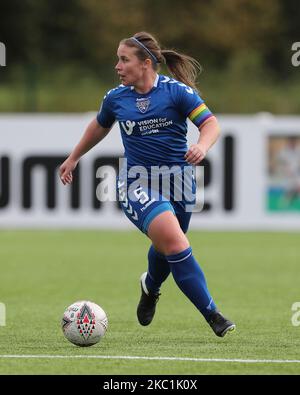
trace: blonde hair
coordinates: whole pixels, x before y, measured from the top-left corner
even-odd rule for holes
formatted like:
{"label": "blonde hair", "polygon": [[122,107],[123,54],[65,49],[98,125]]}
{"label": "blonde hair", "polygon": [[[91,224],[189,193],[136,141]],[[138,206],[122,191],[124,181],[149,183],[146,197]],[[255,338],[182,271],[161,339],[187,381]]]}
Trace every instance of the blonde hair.
{"label": "blonde hair", "polygon": [[162,50],[158,42],[150,33],[144,32],[137,32],[133,37],[124,39],[119,43],[131,47],[136,48],[136,56],[142,61],[148,58],[151,58],[153,69],[158,70],[160,64],[165,63],[171,75],[176,79],[197,90],[196,81],[198,73],[201,71],[201,66],[198,61],[191,57],[173,50],[167,49]]}

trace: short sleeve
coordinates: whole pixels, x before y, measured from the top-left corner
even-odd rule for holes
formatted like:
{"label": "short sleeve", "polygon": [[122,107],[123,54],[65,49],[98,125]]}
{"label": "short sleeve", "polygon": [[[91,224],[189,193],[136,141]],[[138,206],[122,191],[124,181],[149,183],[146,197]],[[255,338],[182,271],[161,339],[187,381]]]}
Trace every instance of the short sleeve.
{"label": "short sleeve", "polygon": [[113,124],[115,121],[115,117],[113,111],[113,107],[111,99],[108,92],[104,97],[98,113],[96,118],[98,122],[102,127],[106,128],[110,128]]}
{"label": "short sleeve", "polygon": [[198,128],[201,124],[209,118],[213,116],[213,113],[211,112],[197,92],[195,92],[192,88],[185,86],[185,88],[181,90],[180,105],[181,109],[186,117],[190,119]]}

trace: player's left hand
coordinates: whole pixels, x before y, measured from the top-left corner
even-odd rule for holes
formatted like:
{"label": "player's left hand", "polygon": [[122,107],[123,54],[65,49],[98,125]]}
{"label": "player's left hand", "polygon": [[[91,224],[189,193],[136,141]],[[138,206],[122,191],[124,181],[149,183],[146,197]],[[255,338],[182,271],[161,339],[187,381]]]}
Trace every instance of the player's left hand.
{"label": "player's left hand", "polygon": [[199,163],[203,160],[206,155],[206,151],[201,146],[197,144],[192,144],[189,149],[185,155],[185,160],[190,164],[195,165]]}

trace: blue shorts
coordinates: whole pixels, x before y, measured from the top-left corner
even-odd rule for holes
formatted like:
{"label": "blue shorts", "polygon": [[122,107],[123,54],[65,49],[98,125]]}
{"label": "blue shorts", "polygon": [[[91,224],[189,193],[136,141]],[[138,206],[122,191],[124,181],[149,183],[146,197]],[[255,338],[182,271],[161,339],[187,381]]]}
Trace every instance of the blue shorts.
{"label": "blue shorts", "polygon": [[119,175],[117,183],[117,188],[118,196],[122,209],[131,222],[139,229],[147,235],[149,226],[153,219],[163,212],[170,211],[176,216],[184,233],[187,232],[191,217],[192,211],[195,203],[196,183],[192,173],[179,181],[177,175],[168,180],[169,182],[166,188],[161,178],[151,178],[146,178],[132,179]]}

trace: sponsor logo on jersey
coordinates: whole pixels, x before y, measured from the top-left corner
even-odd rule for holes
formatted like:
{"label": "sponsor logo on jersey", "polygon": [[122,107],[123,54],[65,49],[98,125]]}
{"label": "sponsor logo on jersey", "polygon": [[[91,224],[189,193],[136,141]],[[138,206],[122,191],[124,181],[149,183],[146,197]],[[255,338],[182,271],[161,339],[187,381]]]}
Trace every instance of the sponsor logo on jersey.
{"label": "sponsor logo on jersey", "polygon": [[133,121],[128,120],[125,122],[120,122],[121,125],[124,131],[127,135],[131,135],[133,131],[134,127],[137,124]]}

